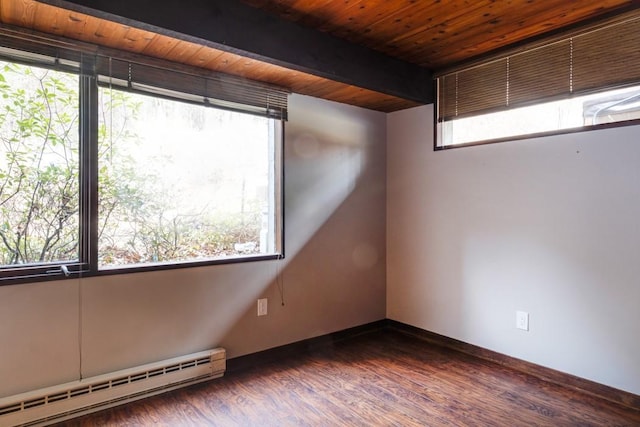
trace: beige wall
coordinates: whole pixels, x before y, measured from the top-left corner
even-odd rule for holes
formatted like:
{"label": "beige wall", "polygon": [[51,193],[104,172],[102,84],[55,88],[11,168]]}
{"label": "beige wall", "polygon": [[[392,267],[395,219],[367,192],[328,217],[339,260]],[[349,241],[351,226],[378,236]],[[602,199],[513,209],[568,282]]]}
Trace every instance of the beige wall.
{"label": "beige wall", "polygon": [[[387,115],[361,109],[301,96],[292,95],[290,120],[286,127],[286,260],[250,263],[0,287],[0,397],[144,363],[222,345],[233,357],[378,320],[387,317],[461,340],[628,391],[640,394],[640,315],[638,311],[640,266],[637,257],[640,252],[640,128],[630,127],[438,152],[432,150],[432,108],[427,106]],[[531,331],[515,330],[515,310],[531,313]],[[260,297],[269,297],[269,316],[255,317],[255,300]],[[280,272],[285,305],[275,278]]]}
{"label": "beige wall", "polygon": [[[286,259],[282,261],[259,262],[0,287],[0,397],[78,379],[80,375],[90,376],[222,345],[233,357],[379,320],[385,317],[385,150],[386,124],[384,114],[293,94],[290,101],[290,119],[285,128]],[[269,315],[258,318],[255,313],[258,297],[269,297]],[[285,304],[281,306],[281,293],[274,279],[280,272]]]}
{"label": "beige wall", "polygon": [[[638,394],[640,390],[640,127],[628,127],[433,152],[433,106],[425,106],[388,115],[387,260],[387,317],[489,349]],[[515,329],[515,310],[530,312],[530,332]]]}

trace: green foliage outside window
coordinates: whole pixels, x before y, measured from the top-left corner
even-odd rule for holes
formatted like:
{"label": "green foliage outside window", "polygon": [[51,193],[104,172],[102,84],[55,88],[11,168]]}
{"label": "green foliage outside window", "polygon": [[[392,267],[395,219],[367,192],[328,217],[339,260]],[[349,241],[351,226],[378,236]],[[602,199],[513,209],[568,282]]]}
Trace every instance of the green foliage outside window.
{"label": "green foliage outside window", "polygon": [[[79,261],[80,222],[79,217],[80,184],[79,175],[79,79],[77,75],[0,61],[0,265],[6,266],[37,263]],[[99,206],[98,210],[99,264],[119,266],[130,264],[206,258],[259,252],[258,248],[238,249],[238,244],[260,241],[261,205],[254,200],[243,200],[241,212],[224,214],[203,212],[199,215],[170,214],[174,208],[170,194],[149,184],[156,179],[129,154],[117,151],[126,144],[136,144],[138,136],[127,129],[123,121],[136,118],[141,106],[131,94],[121,91],[106,91],[100,98],[101,105],[98,123]],[[118,233],[123,223],[130,231],[124,239]],[[115,113],[120,121],[114,120]]]}
{"label": "green foliage outside window", "polygon": [[78,149],[78,76],[38,68],[0,62],[0,264],[7,265],[55,261],[69,261],[78,259],[78,237],[79,219],[78,214],[79,174]]}

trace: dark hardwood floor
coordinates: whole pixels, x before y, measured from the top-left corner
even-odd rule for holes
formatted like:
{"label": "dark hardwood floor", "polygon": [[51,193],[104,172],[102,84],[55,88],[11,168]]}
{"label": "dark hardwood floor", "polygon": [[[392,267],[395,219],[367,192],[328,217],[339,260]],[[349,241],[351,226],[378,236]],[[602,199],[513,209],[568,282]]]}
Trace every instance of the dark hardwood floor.
{"label": "dark hardwood floor", "polygon": [[173,426],[524,426],[640,426],[640,411],[576,392],[465,354],[429,344],[421,340],[394,330],[380,330],[333,343],[302,354],[227,374],[222,378],[100,412],[63,423],[58,426],[143,426],[150,425]]}

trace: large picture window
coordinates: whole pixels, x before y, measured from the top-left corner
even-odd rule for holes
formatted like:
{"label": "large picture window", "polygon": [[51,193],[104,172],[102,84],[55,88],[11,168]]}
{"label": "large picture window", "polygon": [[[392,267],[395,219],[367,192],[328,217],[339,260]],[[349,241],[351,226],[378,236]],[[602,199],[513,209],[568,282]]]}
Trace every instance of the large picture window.
{"label": "large picture window", "polygon": [[273,183],[275,156],[275,120],[267,118],[108,88],[101,88],[99,108],[99,237],[98,260],[100,267],[115,267],[132,264],[188,261],[276,253],[275,223],[269,220],[277,209]]}
{"label": "large picture window", "polygon": [[282,256],[282,123],[286,116],[286,91],[221,75],[210,76],[195,70],[173,70],[164,63],[158,66],[145,59],[138,63],[101,55],[69,54],[76,60],[64,60],[37,52],[0,48],[0,284],[95,274],[276,258]]}

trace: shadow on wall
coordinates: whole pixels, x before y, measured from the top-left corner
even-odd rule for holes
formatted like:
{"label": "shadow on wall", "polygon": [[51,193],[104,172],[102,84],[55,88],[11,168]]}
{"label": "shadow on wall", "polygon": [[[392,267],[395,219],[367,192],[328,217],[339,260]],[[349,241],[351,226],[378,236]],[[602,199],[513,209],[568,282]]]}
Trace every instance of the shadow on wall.
{"label": "shadow on wall", "polygon": [[[344,281],[361,282],[374,263],[379,270],[383,262],[385,209],[384,124],[383,114],[295,95],[291,105],[290,120],[285,127],[285,260],[254,262],[81,279],[82,375],[86,377],[201,350],[223,344],[231,357],[311,336],[309,329],[300,329],[300,325],[318,324],[319,330],[335,330],[356,325],[344,323],[358,322],[353,313],[328,316],[322,309],[309,310],[303,305],[311,299],[323,306],[340,298],[342,306],[359,291],[364,304],[381,306],[377,310],[384,316],[384,269],[380,275],[381,292],[375,305],[365,290],[360,290]],[[275,315],[270,308],[268,321],[256,324],[255,301],[261,295],[278,290],[274,279],[284,268],[297,283],[291,297],[299,296],[300,304],[288,306],[289,322]],[[303,273],[310,259],[317,258],[317,254],[297,260],[299,253],[330,218],[343,235],[330,231],[320,231],[322,245],[329,246],[326,258],[338,262],[336,257],[351,251],[350,267],[334,268],[330,265],[317,264],[313,277]],[[264,334],[265,328],[279,327],[279,334]],[[359,195],[345,207],[344,203],[355,191]],[[357,240],[362,243],[352,248],[342,247]],[[333,282],[321,288],[306,284]],[[359,236],[346,238],[352,228]]]}
{"label": "shadow on wall", "polygon": [[[385,245],[385,114],[301,96],[292,95],[290,117],[285,130],[285,260],[256,262],[94,277],[0,288],[3,317],[16,327],[0,328],[0,397],[76,380],[223,345],[232,357],[384,318]],[[256,318],[255,300],[264,295],[270,298],[269,317]],[[277,279],[278,272],[286,276],[287,306],[279,308]]]}
{"label": "shadow on wall", "polygon": [[[384,317],[384,297],[385,267],[384,263],[385,221],[385,143],[384,120],[376,113],[328,103],[297,109],[287,124],[285,146],[285,259],[271,270],[281,275],[272,282],[262,282],[255,295],[245,294],[245,310],[231,324],[232,328],[222,342],[232,357],[263,349],[318,335]],[[269,321],[256,318],[254,304],[258,296],[270,297]],[[283,293],[286,293],[287,307],[282,307]]]}

